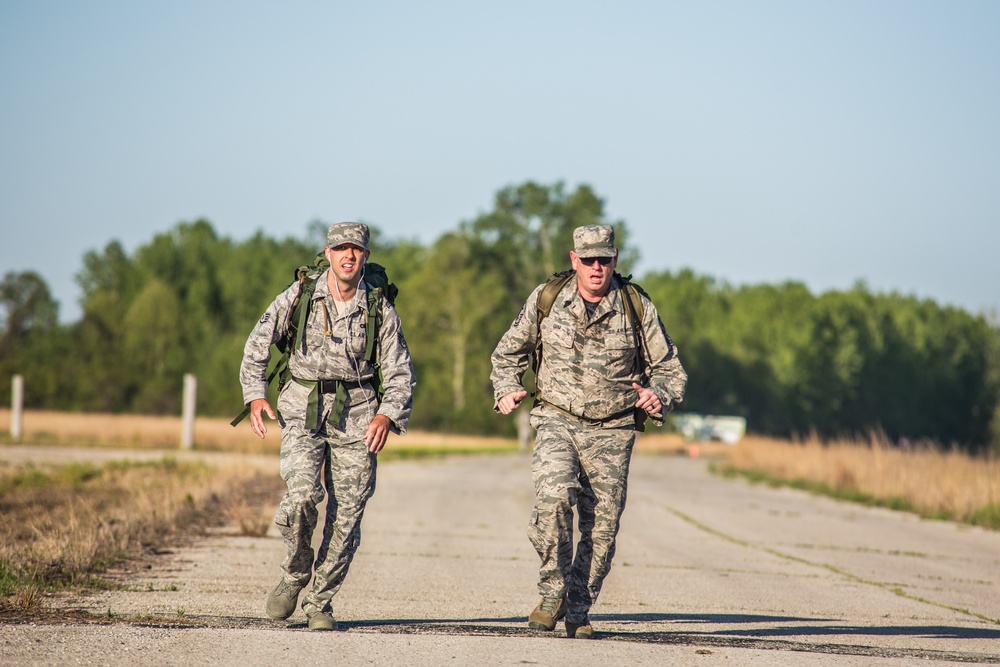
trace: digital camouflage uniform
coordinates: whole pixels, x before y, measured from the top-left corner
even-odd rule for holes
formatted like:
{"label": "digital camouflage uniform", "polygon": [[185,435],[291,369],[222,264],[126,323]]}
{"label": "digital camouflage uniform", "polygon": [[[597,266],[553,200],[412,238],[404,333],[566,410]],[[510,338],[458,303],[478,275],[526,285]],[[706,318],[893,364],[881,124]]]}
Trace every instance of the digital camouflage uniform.
{"label": "digital camouflage uniform", "polygon": [[[666,412],[683,398],[687,376],[652,302],[643,295],[642,326],[650,354],[646,384],[638,371],[636,347],[618,279],[613,277],[609,290],[589,317],[575,279],[569,280],[556,297],[550,313],[541,322],[542,362],[537,374],[537,398],[529,421],[537,432],[532,464],[536,499],[527,533],[541,560],[538,590],[543,598],[567,597],[567,623],[581,623],[594,603],[611,566],[620,519],[625,505],[629,464],[635,437],[635,404],[639,397],[632,382],[652,388],[663,404],[663,412],[652,421],[661,426]],[[492,354],[494,400],[523,389],[521,382],[536,343],[540,286],[535,289]],[[577,506],[580,537],[573,557],[573,505]]]}
{"label": "digital camouflage uniform", "polygon": [[[366,448],[363,434],[376,414],[388,416],[393,433],[404,433],[411,413],[414,372],[397,313],[385,297],[380,300],[383,318],[379,332],[378,351],[385,393],[379,404],[374,383],[375,368],[366,359],[367,287],[363,280],[343,313],[338,311],[327,284],[328,270],[319,275],[310,304],[303,350],[301,346],[290,355],[289,366],[292,377],[283,387],[278,398],[277,415],[281,430],[280,472],[288,487],[274,518],[287,546],[287,557],[281,564],[286,582],[304,587],[315,573],[312,587],[300,604],[306,614],[331,611],[331,600],[342,584],[361,539],[360,526],[364,508],[375,489],[377,456]],[[288,314],[299,287],[295,283],[273,301],[254,328],[246,344],[240,376],[245,404],[266,396],[266,373],[272,345],[284,336],[288,328]],[[319,394],[319,429],[311,430],[306,424],[306,408],[315,380],[342,380],[348,385],[347,399],[341,413],[333,415],[334,393]],[[315,556],[310,542],[318,519],[317,505],[324,499],[324,487],[328,496],[322,543]]]}

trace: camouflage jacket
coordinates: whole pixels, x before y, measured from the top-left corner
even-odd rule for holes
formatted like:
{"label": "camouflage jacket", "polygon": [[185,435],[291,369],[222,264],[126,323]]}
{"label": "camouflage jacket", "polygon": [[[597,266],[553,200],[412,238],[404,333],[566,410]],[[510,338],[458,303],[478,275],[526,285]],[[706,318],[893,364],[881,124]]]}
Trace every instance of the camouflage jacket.
{"label": "camouflage jacket", "polygon": [[[367,341],[366,328],[368,303],[366,286],[363,281],[344,312],[338,312],[327,283],[328,270],[319,275],[311,302],[305,335],[305,350],[300,345],[289,357],[289,366],[292,376],[304,380],[341,380],[362,385],[350,389],[350,402],[354,404],[372,401],[375,396],[373,382],[375,368],[364,359]],[[376,412],[389,418],[397,432],[405,432],[411,412],[413,389],[415,385],[413,365],[403,334],[399,317],[393,306],[384,297],[380,302],[384,319],[380,328],[377,348],[383,377],[384,397]],[[266,396],[266,380],[272,345],[281,339],[288,330],[289,310],[298,290],[298,285],[294,284],[276,297],[255,326],[246,343],[240,374],[244,403]]]}
{"label": "camouflage jacket", "polygon": [[[576,280],[570,280],[557,296],[549,315],[542,320],[540,333],[542,340],[541,366],[537,374],[537,387],[540,400],[586,420],[605,420],[626,413],[639,398],[631,383],[644,384],[637,371],[637,356],[644,352],[635,346],[632,330],[627,317],[620,283],[614,277],[609,292],[599,303],[592,317],[588,318],[585,304],[577,289]],[[491,378],[494,389],[495,405],[506,394],[523,389],[521,380],[529,365],[538,330],[537,298],[543,286],[539,285],[533,292],[493,352]],[[667,334],[653,303],[643,295],[644,310],[642,324],[651,359],[647,359],[649,379],[648,384],[664,405],[663,415],[683,399],[687,376],[678,358],[676,348]],[[614,420],[627,423],[632,416]],[[653,421],[662,426],[662,418]]]}

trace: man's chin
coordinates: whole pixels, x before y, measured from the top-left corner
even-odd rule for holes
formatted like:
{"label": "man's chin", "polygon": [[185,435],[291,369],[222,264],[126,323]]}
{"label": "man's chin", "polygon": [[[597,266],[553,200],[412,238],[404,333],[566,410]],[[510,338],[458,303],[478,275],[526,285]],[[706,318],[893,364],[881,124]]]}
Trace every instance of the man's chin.
{"label": "man's chin", "polygon": [[349,273],[342,271],[338,272],[337,276],[340,280],[349,284],[354,284],[358,279],[361,273],[360,268],[356,270]]}

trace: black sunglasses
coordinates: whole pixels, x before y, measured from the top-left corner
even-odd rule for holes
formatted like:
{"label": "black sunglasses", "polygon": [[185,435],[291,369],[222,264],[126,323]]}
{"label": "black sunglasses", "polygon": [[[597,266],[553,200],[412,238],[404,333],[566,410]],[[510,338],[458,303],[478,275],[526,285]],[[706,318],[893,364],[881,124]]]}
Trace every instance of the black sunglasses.
{"label": "black sunglasses", "polygon": [[596,257],[591,257],[587,258],[579,257],[577,259],[586,266],[592,266],[594,262],[598,263],[602,266],[607,266],[611,264],[613,257],[601,256]]}

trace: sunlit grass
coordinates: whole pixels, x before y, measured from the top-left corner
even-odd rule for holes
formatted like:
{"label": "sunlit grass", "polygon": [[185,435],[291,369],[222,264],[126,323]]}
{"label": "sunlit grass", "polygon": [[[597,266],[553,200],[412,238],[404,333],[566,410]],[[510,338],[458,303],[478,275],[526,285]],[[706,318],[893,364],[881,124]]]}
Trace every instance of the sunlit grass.
{"label": "sunlit grass", "polygon": [[100,576],[111,566],[142,554],[145,550],[168,544],[180,536],[200,533],[208,527],[234,518],[237,507],[245,517],[257,516],[255,525],[248,523],[248,530],[259,530],[262,515],[273,511],[273,502],[280,496],[281,482],[277,475],[268,476],[256,469],[235,465],[220,469],[198,462],[166,458],[152,462],[112,461],[98,467],[87,463],[0,465],[0,609],[29,611],[39,603],[40,596],[59,590],[74,590],[108,585]]}
{"label": "sunlit grass", "polygon": [[752,481],[799,488],[856,502],[912,512],[924,517],[953,520],[1000,530],[1000,463],[994,458],[974,457],[957,450],[941,450],[926,444],[902,450],[877,433],[865,441],[839,441],[824,443],[815,438],[797,443],[762,438],[748,437],[732,449],[724,460],[717,462],[714,467],[719,473],[742,476]]}
{"label": "sunlit grass", "polygon": [[[182,422],[180,417],[51,412],[28,410],[24,416],[22,441],[43,445],[70,445],[74,447],[114,447],[134,449],[180,449]],[[390,435],[386,447],[380,455],[382,459],[436,456],[451,453],[484,453],[517,451],[516,441],[512,438],[426,433],[412,431],[403,436]],[[276,421],[266,420],[268,431],[263,440],[250,431],[249,421],[245,420],[234,428],[226,418],[199,417],[195,421],[194,450],[205,451],[277,455],[280,450],[280,428]],[[10,409],[0,409],[0,442],[10,443]]]}
{"label": "sunlit grass", "polygon": [[[23,420],[23,441],[46,445],[71,445],[75,447],[124,447],[136,449],[180,449],[183,422],[181,417],[59,412],[36,410],[25,410]],[[194,439],[195,449],[249,453],[277,453],[280,448],[280,434],[277,422],[269,422],[269,431],[263,441],[250,431],[249,421],[245,420],[235,428],[231,426],[227,418],[197,418],[195,422]],[[0,440],[10,443],[10,409],[0,409]]]}

